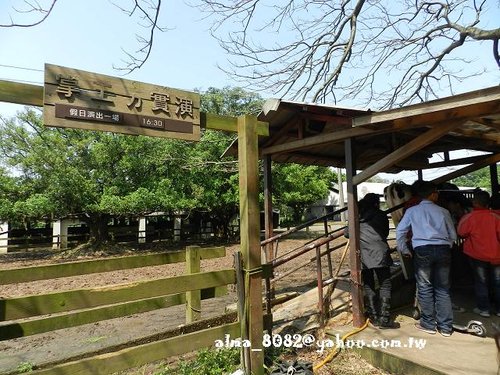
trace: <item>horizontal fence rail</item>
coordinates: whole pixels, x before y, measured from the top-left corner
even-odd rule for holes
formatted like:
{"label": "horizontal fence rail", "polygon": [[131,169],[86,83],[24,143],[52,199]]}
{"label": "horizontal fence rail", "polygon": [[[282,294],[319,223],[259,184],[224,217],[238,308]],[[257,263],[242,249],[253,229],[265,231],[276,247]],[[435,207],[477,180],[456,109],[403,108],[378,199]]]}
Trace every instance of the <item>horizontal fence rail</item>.
{"label": "horizontal fence rail", "polygon": [[[39,266],[0,270],[0,284],[6,284],[26,282],[96,273],[151,266],[183,262],[186,260],[186,253],[183,249],[182,251],[173,251],[160,254],[155,254],[128,256],[106,259],[89,260]],[[201,259],[210,259],[224,257],[226,253],[224,247],[199,248]]]}

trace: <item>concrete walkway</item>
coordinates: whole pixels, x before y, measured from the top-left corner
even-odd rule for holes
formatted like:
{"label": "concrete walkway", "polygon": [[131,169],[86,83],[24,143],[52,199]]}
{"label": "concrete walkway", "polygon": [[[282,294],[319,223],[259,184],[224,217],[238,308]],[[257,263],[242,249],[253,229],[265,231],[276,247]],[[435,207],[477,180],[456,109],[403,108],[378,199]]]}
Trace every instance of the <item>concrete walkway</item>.
{"label": "concrete walkway", "polygon": [[[451,337],[444,337],[439,334],[432,335],[419,331],[414,326],[416,321],[411,317],[413,308],[407,308],[396,312],[396,320],[400,325],[399,329],[381,330],[370,326],[360,332],[349,337],[350,343],[359,345],[361,355],[375,366],[395,374],[444,374],[457,375],[461,374],[496,375],[500,373],[497,358],[497,349],[493,336],[492,323],[500,324],[500,317],[483,318],[469,312],[455,312],[455,322],[464,324],[473,319],[481,321],[488,332],[489,337],[484,338],[465,333],[454,332]],[[287,323],[304,332],[318,327],[317,302],[317,290],[311,290],[285,304],[274,313],[274,320],[281,327],[286,327]],[[350,296],[347,283],[339,283],[339,287],[332,296],[331,307],[334,316],[327,324],[325,333],[334,345],[346,334],[353,331],[352,320],[345,325],[347,313],[350,309]],[[468,311],[472,310],[469,299],[469,305],[465,306]]]}

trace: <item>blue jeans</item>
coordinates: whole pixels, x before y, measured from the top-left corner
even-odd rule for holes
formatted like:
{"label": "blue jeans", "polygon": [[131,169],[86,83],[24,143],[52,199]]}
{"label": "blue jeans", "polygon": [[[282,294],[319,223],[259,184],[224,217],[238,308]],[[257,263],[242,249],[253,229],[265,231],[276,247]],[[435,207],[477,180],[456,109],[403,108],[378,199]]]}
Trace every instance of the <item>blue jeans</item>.
{"label": "blue jeans", "polygon": [[453,315],[450,294],[450,278],[451,248],[446,245],[425,245],[416,247],[414,258],[417,287],[417,296],[421,311],[420,325],[425,328],[433,330],[437,328],[441,331],[446,332],[452,332]]}
{"label": "blue jeans", "polygon": [[483,311],[489,311],[491,306],[490,307],[489,290],[490,290],[489,285],[492,285],[492,289],[496,308],[496,312],[500,312],[500,265],[493,265],[487,262],[471,258],[470,261],[474,274],[474,280],[476,299],[477,307]]}

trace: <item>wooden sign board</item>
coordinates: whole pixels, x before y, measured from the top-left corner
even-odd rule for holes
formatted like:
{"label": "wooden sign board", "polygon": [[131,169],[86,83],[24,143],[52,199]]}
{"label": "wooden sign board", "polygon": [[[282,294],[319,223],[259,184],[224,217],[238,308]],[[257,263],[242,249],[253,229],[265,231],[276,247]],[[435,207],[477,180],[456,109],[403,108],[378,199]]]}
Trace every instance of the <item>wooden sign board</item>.
{"label": "wooden sign board", "polygon": [[49,126],[105,131],[128,134],[180,139],[194,141],[200,141],[200,96],[196,93],[148,84],[49,64],[45,64],[44,107],[44,125]]}

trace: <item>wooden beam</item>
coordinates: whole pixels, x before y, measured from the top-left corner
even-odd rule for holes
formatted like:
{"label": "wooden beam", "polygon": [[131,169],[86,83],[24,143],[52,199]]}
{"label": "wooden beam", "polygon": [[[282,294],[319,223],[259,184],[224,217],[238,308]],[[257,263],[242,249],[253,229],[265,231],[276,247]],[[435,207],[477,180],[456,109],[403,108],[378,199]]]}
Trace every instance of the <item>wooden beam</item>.
{"label": "wooden beam", "polygon": [[481,160],[470,165],[435,179],[431,182],[438,184],[449,181],[453,179],[472,172],[498,162],[500,161],[500,153],[499,153],[488,156],[486,156]]}
{"label": "wooden beam", "polygon": [[291,152],[285,154],[287,158],[287,162],[292,162],[300,164],[302,159],[302,164],[315,165],[333,166],[337,166],[344,165],[344,158],[336,158],[303,152]]}
{"label": "wooden beam", "polygon": [[61,364],[56,366],[31,372],[32,375],[77,375],[100,374],[110,374],[164,359],[170,357],[196,351],[202,348],[208,348],[214,345],[215,340],[224,340],[227,334],[231,339],[238,337],[239,331],[239,323],[237,322],[186,334],[182,334],[174,337],[124,349],[115,352],[107,353],[92,357]]}
{"label": "wooden beam", "polygon": [[371,114],[366,116],[360,116],[353,119],[353,126],[360,126],[380,124],[389,122],[398,123],[402,126],[410,124],[414,125],[418,123],[422,125],[428,125],[433,122],[438,122],[446,120],[448,118],[471,118],[500,112],[500,86],[495,86],[489,88],[436,100],[418,104]]}
{"label": "wooden beam", "polygon": [[[265,239],[273,237],[273,222],[274,214],[273,216],[272,195],[272,176],[271,171],[272,163],[271,158],[268,154],[263,160],[264,172],[264,206],[265,228]],[[265,261],[266,263],[270,262],[273,258],[273,243],[269,243],[265,245]]]}
{"label": "wooden beam", "polygon": [[457,129],[456,132],[468,138],[473,138],[477,140],[484,141],[489,141],[495,144],[500,144],[500,132],[489,132],[491,133],[481,132],[476,130],[466,129]]}
{"label": "wooden beam", "polygon": [[[91,260],[48,265],[0,270],[0,284],[8,284],[34,281],[88,274],[151,266],[184,262],[186,259],[186,253],[183,249],[182,251],[174,251],[161,254],[155,254],[128,256],[106,259]],[[223,247],[211,247],[209,248],[201,248],[200,253],[201,259],[208,259],[224,257],[227,250]]]}
{"label": "wooden beam", "polygon": [[353,177],[353,181],[354,185],[357,185],[385,169],[391,166],[438,139],[461,124],[463,122],[448,122],[434,127],[411,141],[367,168],[357,175]]}
{"label": "wooden beam", "polygon": [[[167,296],[156,297],[106,306],[47,316],[40,318],[17,320],[2,325],[0,331],[0,340],[10,339],[32,335],[96,322],[155,310],[174,306],[184,304],[186,300],[184,292]],[[227,286],[220,286],[200,290],[202,300],[221,296],[227,294]]]}
{"label": "wooden beam", "polygon": [[5,102],[23,105],[30,105],[34,106],[43,107],[43,86],[34,85],[25,83],[20,83],[9,81],[4,80],[0,80],[0,102]]}
{"label": "wooden beam", "polygon": [[349,262],[350,266],[351,288],[353,323],[354,327],[360,327],[364,324],[363,303],[363,296],[361,274],[361,268],[359,234],[359,222],[357,204],[357,188],[353,181],[356,173],[356,165],[354,143],[354,139],[350,138],[345,141],[346,176],[347,182],[347,193],[349,232],[350,254]]}
{"label": "wooden beam", "polygon": [[278,141],[279,139],[285,135],[298,124],[301,119],[297,115],[293,120],[288,122],[285,126],[281,127],[278,131],[269,138],[265,140],[263,147],[268,147],[272,145]]}
{"label": "wooden beam", "polygon": [[[214,130],[218,130],[230,132],[238,132],[237,117],[219,115],[210,113],[200,112],[200,126],[207,129]],[[259,136],[269,136],[269,128],[267,122],[256,121],[256,131]]]}
{"label": "wooden beam", "polygon": [[[0,80],[0,102],[6,102],[23,105],[32,105],[34,106],[43,107],[43,96],[44,88],[43,86]],[[212,130],[219,130],[231,132],[237,132],[237,121],[236,117],[218,115],[214,114],[200,112],[200,126]],[[257,121],[257,133],[261,136],[268,136],[269,134],[268,123]]]}
{"label": "wooden beam", "polygon": [[379,132],[366,128],[351,128],[330,133],[322,134],[286,143],[268,147],[262,149],[262,155],[280,153],[292,151],[307,148],[314,146],[318,146],[334,142],[341,142],[351,137],[355,137],[367,135],[372,135],[386,132],[384,129]]}
{"label": "wooden beam", "polygon": [[121,284],[96,288],[90,288],[23,297],[4,299],[0,300],[0,320],[12,320],[41,315],[94,307],[123,302],[137,300],[171,294],[235,283],[235,270],[223,270],[221,271],[206,272],[190,275],[185,275],[163,279],[143,281],[127,284]]}
{"label": "wooden beam", "polygon": [[487,155],[477,155],[479,156],[474,156],[465,158],[455,159],[451,159],[447,161],[437,162],[431,163],[426,166],[422,166],[423,169],[427,169],[438,168],[454,166],[461,165],[465,165],[477,162],[483,160]]}
{"label": "wooden beam", "polygon": [[242,327],[248,331],[241,334],[249,338],[252,350],[250,354],[250,368],[245,370],[247,374],[264,375],[264,354],[262,350],[263,326],[262,293],[262,280],[260,234],[259,184],[258,141],[256,129],[257,121],[255,117],[247,115],[238,117],[238,140],[239,180],[240,224],[240,237],[243,266],[246,273],[245,282],[245,290],[248,297],[245,302],[244,316],[239,319],[243,320]]}

